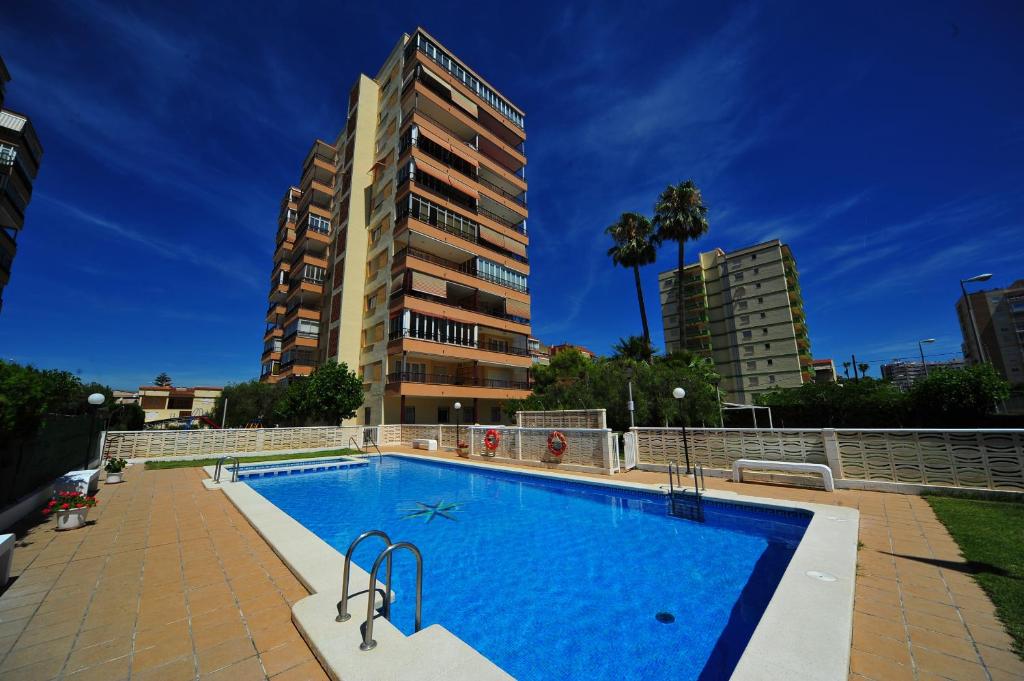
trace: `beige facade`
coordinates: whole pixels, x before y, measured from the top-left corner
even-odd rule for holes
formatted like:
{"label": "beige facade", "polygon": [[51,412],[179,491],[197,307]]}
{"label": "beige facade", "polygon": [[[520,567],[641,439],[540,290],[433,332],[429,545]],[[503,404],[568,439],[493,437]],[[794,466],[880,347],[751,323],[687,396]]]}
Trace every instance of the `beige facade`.
{"label": "beige facade", "polygon": [[[957,300],[956,308],[963,338],[963,351],[966,362],[970,364],[990,362],[1001,376],[1014,386],[1024,384],[1024,278],[1004,288],[969,293],[970,308],[963,296]],[[972,328],[971,318],[972,314],[974,323]]]}
{"label": "beige facade", "polygon": [[[346,126],[329,148],[333,163],[325,276],[310,297],[317,297],[317,324],[305,323],[305,331],[315,333],[316,352],[304,352],[302,369],[297,364],[295,329],[288,329],[300,236],[289,250],[286,232],[276,254],[262,375],[271,381],[308,374],[319,361],[342,361],[362,376],[367,398],[355,421],[362,424],[455,422],[452,405],[461,401],[463,422],[511,421],[499,408],[507,399],[528,397],[531,365],[529,276],[523,113],[421,29],[402,37],[375,76],[360,75],[349,94]],[[302,203],[316,186],[308,181],[308,160],[295,207],[299,231],[305,219]]]}
{"label": "beige facade", "polygon": [[138,401],[145,413],[145,423],[188,416],[208,416],[213,413],[216,400],[222,393],[222,387],[187,387],[180,388],[168,386],[140,386],[138,393]]}
{"label": "beige facade", "polygon": [[[813,379],[810,350],[795,261],[788,246],[777,240],[767,242],[728,253],[720,249],[699,254],[699,262],[685,267],[684,311],[687,349],[712,359],[722,379],[721,386],[726,401],[751,404],[755,395],[777,387],[794,387]],[[659,274],[659,284],[666,348],[670,352],[682,347],[676,284],[677,269]]]}
{"label": "beige facade", "polygon": [[31,122],[27,116],[3,108],[6,84],[11,78],[2,59],[0,60],[0,310],[3,304],[2,297],[3,291],[10,279],[13,262],[17,249],[17,238],[24,225],[26,208],[31,200],[33,184],[41,163],[42,149]]}

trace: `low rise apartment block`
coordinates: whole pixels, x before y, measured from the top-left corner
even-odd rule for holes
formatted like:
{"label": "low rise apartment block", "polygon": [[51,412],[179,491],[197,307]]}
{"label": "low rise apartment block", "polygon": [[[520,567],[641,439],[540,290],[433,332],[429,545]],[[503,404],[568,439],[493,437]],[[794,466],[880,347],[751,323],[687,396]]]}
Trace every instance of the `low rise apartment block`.
{"label": "low rise apartment block", "polygon": [[343,361],[363,378],[366,396],[357,424],[454,422],[453,403],[463,404],[463,422],[508,422],[500,407],[507,399],[528,397],[534,356],[530,347],[530,303],[523,112],[421,28],[403,36],[374,76],[361,75],[349,92],[346,124],[333,143],[317,140],[306,157],[299,185],[290,188],[282,201],[267,314],[261,375],[268,382],[306,376],[324,361]]}
{"label": "low rise apartment block", "polygon": [[43,151],[30,120],[27,116],[4,108],[6,85],[12,78],[0,57],[0,311],[3,304],[3,292],[10,279],[13,263],[17,250],[17,238],[24,225],[26,211],[32,196],[33,185],[40,166]]}
{"label": "low rise apartment block", "polygon": [[141,386],[138,391],[138,401],[145,413],[145,423],[191,416],[208,416],[213,413],[216,400],[222,394],[223,388],[206,386],[188,387],[156,386]]}
{"label": "low rise apartment block", "polygon": [[658,275],[666,348],[669,353],[684,347],[680,324],[680,304],[685,321],[685,349],[712,359],[722,379],[720,387],[728,402],[751,403],[756,395],[776,387],[793,387],[814,380],[810,344],[795,260],[788,245],[774,240],[730,252],[717,249],[699,254],[698,262],[684,268],[684,301],[677,301],[677,268]]}

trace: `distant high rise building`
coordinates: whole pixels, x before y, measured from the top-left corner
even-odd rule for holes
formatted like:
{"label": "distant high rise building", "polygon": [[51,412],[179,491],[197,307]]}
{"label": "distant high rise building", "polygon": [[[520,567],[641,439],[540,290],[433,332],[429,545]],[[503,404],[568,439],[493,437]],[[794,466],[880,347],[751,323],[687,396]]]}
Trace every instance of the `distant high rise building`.
{"label": "distant high rise building", "polygon": [[268,382],[306,375],[323,361],[342,361],[362,376],[367,397],[356,419],[360,424],[453,422],[452,403],[461,401],[464,421],[495,422],[510,420],[500,410],[506,400],[530,395],[530,307],[523,113],[426,32],[419,28],[411,35],[403,35],[375,77],[361,75],[349,93],[346,125],[333,144],[317,140],[307,157],[299,186],[290,189],[281,206],[261,374]]}
{"label": "distant high rise building", "polygon": [[16,254],[17,237],[24,225],[26,209],[31,199],[33,184],[39,168],[43,151],[30,120],[27,116],[3,108],[6,83],[12,79],[4,63],[0,57],[0,310],[3,304],[2,297],[3,291],[10,279],[13,260]]}
{"label": "distant high rise building", "polygon": [[[890,363],[881,365],[881,375],[884,380],[889,380],[896,386],[904,391],[909,390],[915,382],[925,377],[927,373],[920,362],[907,362],[899,360],[895,360]],[[962,358],[940,362],[927,362],[928,371],[943,369],[959,369],[965,367],[965,362]]]}
{"label": "distant high rise building", "polygon": [[[1014,385],[1024,384],[1024,278],[1005,288],[968,293],[969,304],[963,296],[958,299],[956,306],[963,339],[963,351],[966,361],[971,364],[990,362],[1001,376]],[[972,312],[980,344],[971,323]]]}
{"label": "distant high rise building", "polygon": [[[776,387],[794,387],[813,380],[812,361],[795,260],[788,245],[773,240],[727,253],[720,248],[700,254],[698,262],[685,267],[685,297],[686,349],[711,358],[722,379],[721,388],[730,402],[751,403],[756,395]],[[669,353],[681,347],[679,303],[676,299],[676,269],[660,273],[659,280],[666,349]]]}

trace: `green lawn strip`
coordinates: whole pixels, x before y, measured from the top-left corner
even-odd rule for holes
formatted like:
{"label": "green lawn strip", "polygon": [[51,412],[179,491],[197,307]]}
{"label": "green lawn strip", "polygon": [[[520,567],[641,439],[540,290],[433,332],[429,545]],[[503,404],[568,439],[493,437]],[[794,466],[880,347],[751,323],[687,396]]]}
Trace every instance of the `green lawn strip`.
{"label": "green lawn strip", "polygon": [[927,501],[961,548],[964,558],[972,564],[972,571],[976,580],[995,604],[998,614],[1014,641],[1015,652],[1024,659],[1024,503],[970,499],[936,496],[927,496]]}
{"label": "green lawn strip", "polygon": [[[332,457],[362,454],[358,451],[350,449],[340,449],[336,450],[263,455],[248,457],[239,457],[242,463],[262,462],[282,460],[318,458]],[[183,460],[146,461],[145,466],[147,470],[168,469],[190,467],[199,467],[216,465],[220,457],[211,458]]]}

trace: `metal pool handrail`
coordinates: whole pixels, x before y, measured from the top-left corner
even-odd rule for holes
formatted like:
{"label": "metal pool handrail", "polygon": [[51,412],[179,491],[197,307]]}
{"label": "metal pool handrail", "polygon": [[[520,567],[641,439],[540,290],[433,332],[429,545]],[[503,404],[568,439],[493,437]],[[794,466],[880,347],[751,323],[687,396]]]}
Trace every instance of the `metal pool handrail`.
{"label": "metal pool handrail", "polygon": [[239,457],[235,456],[223,456],[218,459],[215,470],[214,477],[214,482],[219,484],[224,462],[228,460],[233,460],[235,464],[232,474],[232,478],[231,482],[237,482],[240,465]]}
{"label": "metal pool handrail", "polygon": [[[422,556],[418,548],[410,542],[399,542],[388,546],[377,558],[371,571],[368,592],[373,593],[377,575],[382,563],[386,558],[389,562],[388,573],[390,577],[390,567],[391,554],[397,550],[404,549],[411,551],[416,559],[416,591],[414,633],[420,631],[422,623],[422,581],[423,569]],[[360,645],[360,650],[369,651],[376,647],[376,642],[372,637],[374,614],[374,598],[369,598],[367,608],[367,617],[364,628],[363,641]],[[386,591],[384,601],[384,618],[389,620],[390,612],[389,606],[391,594],[390,578],[386,582]]]}
{"label": "metal pool handrail", "polygon": [[[357,443],[351,435],[349,438],[349,443],[352,444],[357,451],[364,452],[364,448]],[[377,450],[379,458],[382,458],[383,455],[381,451],[375,441],[371,439],[369,442]]]}
{"label": "metal pool handrail", "polygon": [[[379,536],[385,541],[387,546],[392,546],[392,541],[385,532],[378,530],[370,530],[359,535],[349,546],[345,554],[342,585],[342,596],[337,606],[338,611],[337,622],[344,622],[349,620],[351,615],[347,610],[349,595],[350,572],[352,556],[357,546],[364,540],[370,537]],[[386,583],[390,592],[391,573],[392,562],[389,553],[386,575]],[[375,590],[375,581],[371,580],[370,589],[367,593],[372,605],[374,600]],[[385,609],[389,606],[390,593],[388,593],[385,602]]]}

